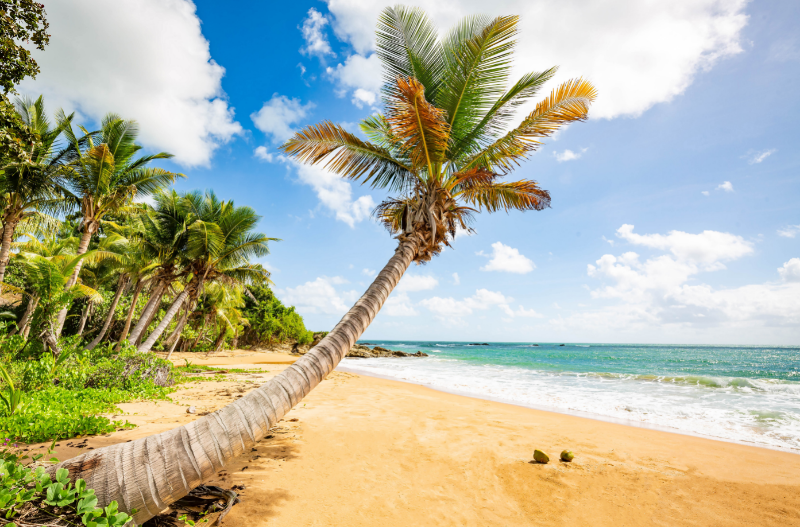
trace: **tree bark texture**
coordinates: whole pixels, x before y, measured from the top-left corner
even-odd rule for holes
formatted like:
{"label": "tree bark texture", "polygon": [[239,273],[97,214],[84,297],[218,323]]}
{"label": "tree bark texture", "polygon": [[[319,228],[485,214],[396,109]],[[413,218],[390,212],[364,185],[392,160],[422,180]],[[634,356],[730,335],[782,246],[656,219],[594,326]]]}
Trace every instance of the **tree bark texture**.
{"label": "tree bark texture", "polygon": [[83,311],[81,316],[77,333],[78,336],[81,336],[83,332],[88,318],[91,312],[93,305],[92,301],[87,301],[86,305]]}
{"label": "tree bark texture", "polygon": [[219,471],[237,457],[249,451],[290,409],[296,405],[336,367],[374,318],[413,260],[418,246],[414,241],[404,241],[364,294],[325,338],[315,347],[276,377],[241,398],[217,411],[178,428],[159,434],[94,450],[51,467],[51,473],[60,468],[68,468],[71,478],[85,478],[88,488],[94,488],[100,507],[117,500],[122,511],[138,510],[133,520],[140,525],[205,481],[216,476]]}
{"label": "tree bark texture", "polygon": [[21,320],[18,327],[19,333],[26,339],[30,327],[30,323],[34,313],[39,301],[39,295],[35,295],[29,299],[28,304]]}
{"label": "tree bark texture", "polygon": [[189,295],[190,287],[187,286],[175,299],[163,318],[146,340],[137,348],[137,351],[141,353],[150,351],[152,347],[167,327],[171,321],[183,305]]}
{"label": "tree bark texture", "polygon": [[135,309],[138,298],[144,285],[140,279],[136,285],[131,304],[121,335],[115,347],[115,351],[118,351],[128,335]]}
{"label": "tree bark texture", "polygon": [[7,266],[10,256],[10,250],[14,232],[19,219],[9,215],[3,219],[2,243],[0,243],[0,284],[2,284]]}
{"label": "tree bark texture", "polygon": [[[76,255],[77,256],[83,255],[87,252],[91,239],[92,235],[96,229],[90,228],[89,224],[86,224],[84,228]],[[58,315],[54,338],[60,337],[69,307],[69,305],[59,311]],[[76,284],[84,259],[80,259],[76,265],[69,279],[65,285],[65,290],[70,288]]]}
{"label": "tree bark texture", "polygon": [[114,318],[114,313],[125,287],[125,275],[121,275],[118,281],[118,288],[112,301],[105,319],[104,324],[99,333],[87,347],[86,350],[93,350],[103,339]]}
{"label": "tree bark texture", "polygon": [[188,319],[188,317],[192,307],[190,302],[185,302],[185,306],[182,315],[179,320],[175,328],[171,334],[167,338],[164,344],[166,346],[170,346],[179,340],[180,335]]}
{"label": "tree bark texture", "polygon": [[[132,331],[128,339],[132,343],[137,341],[143,332],[149,325],[152,320],[152,317],[160,304],[166,284],[161,283],[157,284],[136,325]],[[134,309],[135,305],[131,307]]]}

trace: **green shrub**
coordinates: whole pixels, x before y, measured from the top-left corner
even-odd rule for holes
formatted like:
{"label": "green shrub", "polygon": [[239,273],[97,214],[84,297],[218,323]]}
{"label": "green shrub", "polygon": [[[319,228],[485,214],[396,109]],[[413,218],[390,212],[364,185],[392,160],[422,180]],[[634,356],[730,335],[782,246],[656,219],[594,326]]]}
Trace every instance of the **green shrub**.
{"label": "green shrub", "polygon": [[307,330],[302,317],[296,312],[294,307],[285,307],[268,287],[258,287],[249,288],[255,300],[248,295],[245,300],[244,317],[248,320],[249,325],[240,339],[241,344],[254,345],[261,343],[281,342],[289,340],[293,340],[301,344],[307,344],[313,342],[313,332]]}

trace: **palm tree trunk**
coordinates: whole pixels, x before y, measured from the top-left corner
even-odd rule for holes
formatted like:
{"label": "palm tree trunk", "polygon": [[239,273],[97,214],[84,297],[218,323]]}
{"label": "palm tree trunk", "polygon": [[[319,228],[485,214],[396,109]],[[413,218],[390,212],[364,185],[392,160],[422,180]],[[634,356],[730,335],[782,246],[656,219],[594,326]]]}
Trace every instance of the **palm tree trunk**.
{"label": "palm tree trunk", "polygon": [[86,323],[93,306],[93,304],[91,301],[87,301],[87,303],[82,313],[77,334],[78,336],[82,336]]}
{"label": "palm tree trunk", "polygon": [[85,348],[88,350],[92,350],[101,342],[105,335],[113,320],[116,307],[125,288],[124,286],[125,282],[125,275],[121,273],[118,283],[117,290],[110,306],[102,328],[99,333],[91,343]]}
{"label": "palm tree trunk", "polygon": [[10,256],[10,250],[14,232],[18,221],[13,216],[7,215],[7,217],[3,218],[2,243],[0,243],[0,285],[3,282],[6,269]]}
{"label": "palm tree trunk", "polygon": [[163,292],[166,287],[165,283],[159,283],[155,288],[139,319],[139,320],[131,333],[128,340],[131,342],[136,342],[144,331],[149,325],[163,296]]}
{"label": "palm tree trunk", "polygon": [[[161,304],[160,300],[151,309],[150,315],[145,323],[141,332],[133,344],[138,348],[144,338],[147,330],[150,326],[157,315]],[[162,299],[163,301],[163,294]]]}
{"label": "palm tree trunk", "polygon": [[168,326],[171,321],[183,305],[189,295],[191,286],[189,285],[176,297],[169,309],[167,311],[164,317],[149,336],[136,350],[141,353],[150,351],[152,347],[160,336]]}
{"label": "palm tree trunk", "polygon": [[191,306],[190,302],[186,302],[183,314],[180,319],[172,333],[169,335],[164,344],[166,346],[170,346],[179,339],[181,333],[188,319],[189,314]]}
{"label": "palm tree trunk", "polygon": [[39,301],[39,295],[35,295],[30,298],[24,314],[19,324],[18,329],[20,334],[26,339],[30,328],[30,323],[34,313]]}
{"label": "palm tree trunk", "polygon": [[144,284],[141,280],[138,279],[134,294],[132,298],[131,307],[128,313],[125,324],[120,337],[116,346],[115,347],[115,351],[119,351],[121,347],[122,342],[124,342],[128,334],[131,324],[133,315],[135,311],[135,307],[139,296]]}
{"label": "palm tree trunk", "polygon": [[53,473],[59,468],[68,468],[71,479],[82,478],[95,492],[101,507],[116,499],[122,511],[138,510],[133,520],[140,525],[200,484],[212,478],[235,458],[249,451],[290,409],[296,405],[333,370],[372,321],[409,266],[417,251],[418,245],[414,240],[403,241],[366,292],[337,325],[321,342],[280,374],[245,396],[209,415],[167,432],[136,440],[97,449],[49,468]]}
{"label": "palm tree trunk", "polygon": [[[85,225],[78,248],[76,252],[76,256],[79,256],[87,252],[94,230]],[[58,339],[62,331],[69,307],[69,305],[59,311],[53,338]],[[78,260],[78,262],[65,286],[65,291],[76,284],[84,259]]]}
{"label": "palm tree trunk", "polygon": [[223,345],[225,336],[227,331],[227,327],[223,326],[221,331],[220,332],[214,345],[214,352],[219,351],[222,346]]}

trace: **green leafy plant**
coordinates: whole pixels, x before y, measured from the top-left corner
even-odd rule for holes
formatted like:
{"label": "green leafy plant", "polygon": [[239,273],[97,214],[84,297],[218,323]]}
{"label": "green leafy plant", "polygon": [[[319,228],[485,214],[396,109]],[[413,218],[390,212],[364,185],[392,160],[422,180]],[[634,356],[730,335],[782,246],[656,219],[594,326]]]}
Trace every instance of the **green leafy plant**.
{"label": "green leafy plant", "polygon": [[5,392],[0,392],[0,397],[5,407],[7,415],[13,415],[17,410],[23,406],[23,394],[22,390],[15,388],[13,380],[5,368],[0,364],[0,374],[7,385]]}

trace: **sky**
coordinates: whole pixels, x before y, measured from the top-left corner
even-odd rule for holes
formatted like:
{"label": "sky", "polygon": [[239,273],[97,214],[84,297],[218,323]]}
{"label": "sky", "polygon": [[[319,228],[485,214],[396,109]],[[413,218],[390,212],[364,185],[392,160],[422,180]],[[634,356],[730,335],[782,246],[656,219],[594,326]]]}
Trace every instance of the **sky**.
{"label": "sky", "polygon": [[[582,76],[594,82],[600,94],[587,121],[563,129],[508,178],[533,179],[552,194],[552,207],[541,212],[481,214],[474,235],[457,235],[452,247],[426,265],[412,265],[363,339],[800,345],[800,118],[800,100],[794,93],[800,82],[800,4],[794,0],[647,0],[494,0],[416,0],[443,33],[464,16],[518,14],[521,20],[513,77],[559,65],[559,73],[547,90],[569,78]],[[297,165],[280,155],[278,146],[302,126],[330,119],[355,132],[359,121],[380,109],[381,66],[374,53],[374,26],[381,8],[394,3],[369,0],[238,2],[235,9],[222,2],[177,0],[45,0],[52,37],[47,51],[34,53],[42,72],[19,91],[45,97],[48,108],[72,111],[90,129],[109,111],[138,121],[146,150],[176,155],[160,166],[186,174],[177,190],[212,189],[222,198],[253,207],[262,217],[260,231],[280,239],[262,261],[271,272],[278,297],[298,310],[311,330],[330,330],[391,257],[397,242],[371,218],[371,210],[387,195],[343,180],[319,168]]]}

